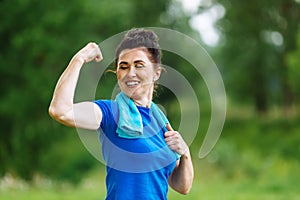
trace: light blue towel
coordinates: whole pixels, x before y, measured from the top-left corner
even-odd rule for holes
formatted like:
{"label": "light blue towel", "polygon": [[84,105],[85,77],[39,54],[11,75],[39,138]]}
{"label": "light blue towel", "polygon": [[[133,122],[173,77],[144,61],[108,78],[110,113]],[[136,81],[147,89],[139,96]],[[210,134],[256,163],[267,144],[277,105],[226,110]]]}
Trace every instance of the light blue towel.
{"label": "light blue towel", "polygon": [[[116,102],[118,103],[119,111],[119,115],[117,131],[116,131],[119,137],[131,139],[143,137],[143,127],[142,118],[137,107],[136,106],[133,101],[122,92],[120,92],[116,97]],[[151,102],[151,110],[154,117],[157,120],[159,127],[163,128],[165,132],[166,130],[166,124],[169,123],[169,122],[164,114],[155,103]]]}

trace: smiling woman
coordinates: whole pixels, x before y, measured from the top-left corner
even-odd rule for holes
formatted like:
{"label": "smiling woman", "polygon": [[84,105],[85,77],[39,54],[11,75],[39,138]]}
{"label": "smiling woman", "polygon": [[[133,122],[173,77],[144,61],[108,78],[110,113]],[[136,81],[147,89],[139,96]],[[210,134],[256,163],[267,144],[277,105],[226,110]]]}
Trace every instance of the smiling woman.
{"label": "smiling woman", "polygon": [[147,107],[149,108],[151,104],[152,100],[154,83],[159,78],[161,71],[161,67],[154,67],[147,54],[147,50],[144,48],[136,48],[134,49],[128,49],[122,51],[119,57],[117,67],[117,73],[118,83],[122,91],[129,97],[133,100],[136,105]]}
{"label": "smiling woman", "polygon": [[98,130],[107,171],[106,182],[107,192],[106,199],[154,199],[167,199],[168,184],[179,193],[186,194],[191,190],[194,174],[189,148],[179,133],[171,128],[170,123],[164,114],[152,100],[155,83],[159,79],[161,72],[161,53],[156,34],[152,31],[141,29],[132,29],[125,36],[116,50],[116,71],[118,82],[121,92],[117,95],[115,100],[97,100],[93,102],[84,102],[74,103],[74,94],[81,68],[83,64],[94,60],[98,62],[102,60],[102,55],[99,47],[94,43],[89,43],[74,56],[60,78],[55,89],[49,109],[49,115],[61,123],[72,127]]}

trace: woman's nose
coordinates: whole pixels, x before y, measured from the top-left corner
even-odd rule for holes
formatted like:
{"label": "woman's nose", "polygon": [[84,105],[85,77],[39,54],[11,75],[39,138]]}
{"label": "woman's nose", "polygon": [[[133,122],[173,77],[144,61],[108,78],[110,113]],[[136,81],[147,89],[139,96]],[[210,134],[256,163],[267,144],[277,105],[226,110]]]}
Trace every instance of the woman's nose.
{"label": "woman's nose", "polygon": [[133,77],[137,76],[136,75],[136,70],[134,66],[131,66],[128,73],[128,76]]}

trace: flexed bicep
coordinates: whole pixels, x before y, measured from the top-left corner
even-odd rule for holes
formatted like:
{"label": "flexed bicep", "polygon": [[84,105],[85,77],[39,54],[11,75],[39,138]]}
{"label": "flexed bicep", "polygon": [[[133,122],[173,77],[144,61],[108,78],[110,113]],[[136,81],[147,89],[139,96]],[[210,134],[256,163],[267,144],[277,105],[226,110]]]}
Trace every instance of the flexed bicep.
{"label": "flexed bicep", "polygon": [[99,127],[101,123],[102,117],[102,112],[101,110],[95,103],[91,102],[82,102],[74,104],[72,108],[59,116],[52,116],[54,119],[67,126],[78,128],[81,128],[91,130],[97,130]]}
{"label": "flexed bicep", "polygon": [[98,62],[102,60],[102,55],[101,51],[99,47],[96,43],[90,42],[84,47],[75,54],[62,74],[59,79],[56,85],[51,102],[49,108],[49,113],[52,118],[65,125],[73,127],[89,129],[95,130],[99,127],[102,119],[102,113],[99,107],[92,102],[88,102],[74,103],[74,95],[80,72],[82,67],[84,63],[89,62],[94,60]]}

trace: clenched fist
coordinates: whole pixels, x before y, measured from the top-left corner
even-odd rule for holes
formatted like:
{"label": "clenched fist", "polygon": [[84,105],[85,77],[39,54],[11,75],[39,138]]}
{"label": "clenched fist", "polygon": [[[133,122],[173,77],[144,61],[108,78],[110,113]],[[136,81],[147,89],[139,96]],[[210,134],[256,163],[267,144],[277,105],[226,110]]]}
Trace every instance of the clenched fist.
{"label": "clenched fist", "polygon": [[166,127],[168,131],[164,133],[165,139],[165,140],[170,149],[181,155],[182,155],[186,154],[189,150],[187,145],[181,136],[177,131],[174,131],[170,125],[168,123]]}
{"label": "clenched fist", "polygon": [[101,61],[103,59],[101,51],[99,47],[96,43],[92,42],[90,42],[84,47],[80,50],[78,51],[74,57],[75,58],[79,60],[83,63],[87,63],[92,61],[95,60],[97,62]]}

